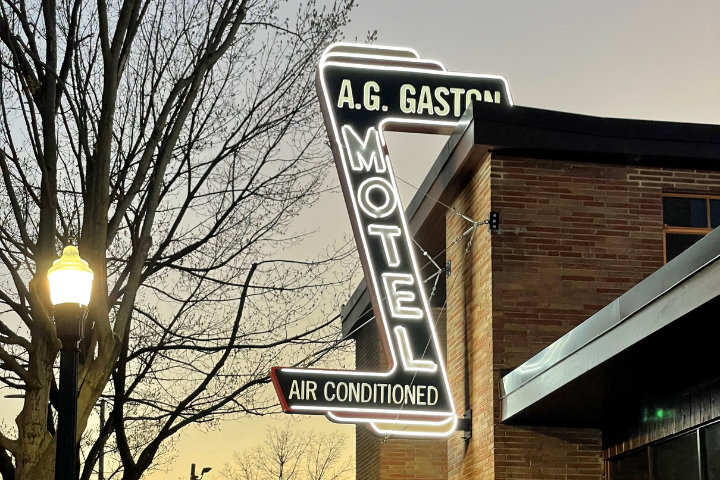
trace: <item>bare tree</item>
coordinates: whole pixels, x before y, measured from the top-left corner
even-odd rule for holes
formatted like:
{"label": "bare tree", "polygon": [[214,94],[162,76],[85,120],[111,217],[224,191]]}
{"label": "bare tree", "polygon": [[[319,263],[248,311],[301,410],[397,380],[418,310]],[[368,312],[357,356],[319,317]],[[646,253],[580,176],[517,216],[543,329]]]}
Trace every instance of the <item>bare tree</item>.
{"label": "bare tree", "polygon": [[283,428],[271,427],[263,444],[254,448],[235,453],[233,464],[226,465],[219,475],[226,480],[341,480],[348,477],[352,471],[353,458],[346,456],[347,437],[338,431],[329,433],[309,432],[299,432],[292,429],[290,422],[286,422]]}
{"label": "bare tree", "polygon": [[338,38],[354,0],[340,0],[321,9],[311,0],[293,5],[275,0],[0,0],[0,380],[5,388],[23,392],[25,400],[14,431],[0,432],[0,473],[4,480],[47,480],[53,476],[55,444],[54,412],[57,390],[54,367],[60,346],[52,316],[45,274],[62,247],[76,242],[96,275],[81,350],[78,439],[88,430],[94,405],[102,395],[113,405],[109,420],[97,438],[85,436],[83,479],[89,478],[103,445],[116,454],[115,477],[138,480],[159,458],[173,436],[189,424],[213,424],[225,415],[262,414],[275,406],[265,387],[269,367],[276,363],[312,364],[328,350],[334,287],[343,283],[341,263],[351,250],[348,245],[311,262],[283,259],[282,252],[305,238],[290,227],[300,210],[314,202],[322,189],[329,162],[315,98],[314,67],[323,48]]}

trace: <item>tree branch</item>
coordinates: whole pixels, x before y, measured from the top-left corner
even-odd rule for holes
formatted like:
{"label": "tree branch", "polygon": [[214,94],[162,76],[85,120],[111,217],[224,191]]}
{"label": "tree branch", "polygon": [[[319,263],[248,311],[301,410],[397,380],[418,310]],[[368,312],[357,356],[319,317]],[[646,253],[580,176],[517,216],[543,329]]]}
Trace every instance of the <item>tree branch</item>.
{"label": "tree branch", "polygon": [[15,467],[13,463],[12,459],[6,448],[0,446],[0,476],[4,480],[15,480]]}
{"label": "tree branch", "polygon": [[20,379],[24,381],[28,388],[37,388],[37,383],[31,377],[27,370],[20,365],[11,354],[1,347],[0,348],[0,365],[0,369],[4,369],[16,374]]}
{"label": "tree branch", "polygon": [[13,440],[0,433],[0,447],[15,455],[17,454],[17,440]]}

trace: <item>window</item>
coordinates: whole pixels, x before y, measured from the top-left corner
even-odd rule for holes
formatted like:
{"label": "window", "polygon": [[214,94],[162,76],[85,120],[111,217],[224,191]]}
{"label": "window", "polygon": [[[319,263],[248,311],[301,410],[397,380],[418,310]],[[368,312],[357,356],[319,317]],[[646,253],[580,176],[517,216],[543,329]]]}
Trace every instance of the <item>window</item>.
{"label": "window", "polygon": [[720,480],[720,423],[716,423],[702,430],[704,437],[704,450],[703,455],[706,459],[705,473],[704,478],[707,480]]}
{"label": "window", "polygon": [[707,196],[673,194],[664,196],[663,201],[664,238],[665,246],[665,261],[669,262],[699,240],[713,229],[720,226],[720,196],[715,197]]}
{"label": "window", "polygon": [[652,474],[653,480],[699,480],[699,470],[698,453],[697,432],[693,432],[689,434],[669,440],[651,448],[652,462]]}
{"label": "window", "polygon": [[649,473],[648,450],[646,448],[622,457],[612,463],[612,480],[649,480]]}
{"label": "window", "polygon": [[701,480],[720,480],[720,422],[716,422],[687,433],[658,441],[625,454],[609,459],[609,466],[610,480]]}

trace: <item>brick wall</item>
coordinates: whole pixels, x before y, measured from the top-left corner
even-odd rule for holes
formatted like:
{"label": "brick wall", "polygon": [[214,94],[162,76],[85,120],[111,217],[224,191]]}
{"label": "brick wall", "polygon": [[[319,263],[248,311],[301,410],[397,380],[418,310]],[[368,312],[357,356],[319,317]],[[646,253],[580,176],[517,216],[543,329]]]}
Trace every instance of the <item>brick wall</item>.
{"label": "brick wall", "polygon": [[599,310],[663,265],[662,213],[661,189],[646,189],[632,179],[638,171],[630,167],[550,161],[503,159],[493,159],[493,208],[501,213],[502,234],[493,237],[493,281],[495,368],[514,368]]}
{"label": "brick wall", "polygon": [[[380,439],[370,433],[365,425],[357,425],[355,429],[356,435],[356,480],[378,480],[380,469]],[[386,361],[380,347],[377,329],[374,322],[371,322],[356,333],[355,353],[357,370],[376,371],[383,371],[386,367]]]}
{"label": "brick wall", "polygon": [[[662,198],[663,192],[720,193],[720,173],[607,165],[589,163],[496,157],[484,160],[461,195],[454,201],[454,208],[476,219],[484,219],[491,208],[501,214],[501,232],[491,235],[483,228],[476,235],[469,253],[472,263],[461,260],[467,242],[462,242],[448,250],[454,273],[448,281],[448,359],[452,386],[459,412],[464,412],[466,389],[469,384],[473,419],[473,438],[466,443],[456,435],[449,439],[449,478],[601,479],[603,475],[601,434],[598,430],[579,429],[510,427],[499,423],[500,371],[518,366],[663,265]],[[447,239],[449,243],[468,226],[455,213],[447,212]],[[470,379],[464,378],[466,361]]]}
{"label": "brick wall", "polygon": [[[456,434],[448,439],[448,462],[449,478],[494,479],[493,449],[494,423],[492,409],[493,402],[492,339],[492,277],[490,257],[490,237],[483,227],[457,241],[472,224],[450,210],[447,215],[446,240],[449,248],[446,254],[452,266],[452,272],[446,283],[448,305],[447,324],[448,352],[448,372],[458,414],[463,414],[471,407],[473,416],[473,439],[467,443]],[[475,219],[485,218],[490,206],[490,162],[486,159],[453,206],[455,210]],[[465,370],[469,372],[469,379],[464,376]],[[467,246],[472,237],[472,245]]]}
{"label": "brick wall", "polygon": [[[356,480],[443,480],[447,478],[447,442],[443,440],[425,440],[383,439],[371,434],[365,425],[357,425],[356,430]],[[356,338],[356,366],[357,370],[378,371],[386,370],[387,363],[378,338],[378,330],[372,322],[359,331]],[[445,345],[445,314],[438,309],[434,309],[433,314],[437,321],[437,328],[440,344]]]}

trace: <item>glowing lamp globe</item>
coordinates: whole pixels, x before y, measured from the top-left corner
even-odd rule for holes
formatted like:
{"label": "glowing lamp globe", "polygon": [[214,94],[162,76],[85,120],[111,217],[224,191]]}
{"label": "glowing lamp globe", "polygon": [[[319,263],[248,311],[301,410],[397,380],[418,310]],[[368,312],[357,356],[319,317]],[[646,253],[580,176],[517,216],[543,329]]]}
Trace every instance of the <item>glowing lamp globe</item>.
{"label": "glowing lamp globe", "polygon": [[81,259],[77,248],[73,246],[68,246],[64,248],[61,258],[55,261],[52,266],[48,271],[48,275],[51,302],[53,306],[64,304],[73,304],[85,306],[89,305],[94,275],[87,262]]}

